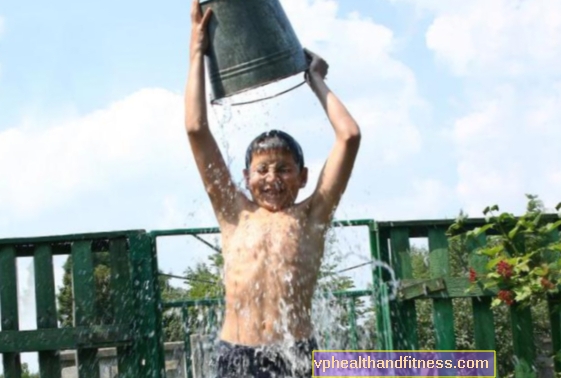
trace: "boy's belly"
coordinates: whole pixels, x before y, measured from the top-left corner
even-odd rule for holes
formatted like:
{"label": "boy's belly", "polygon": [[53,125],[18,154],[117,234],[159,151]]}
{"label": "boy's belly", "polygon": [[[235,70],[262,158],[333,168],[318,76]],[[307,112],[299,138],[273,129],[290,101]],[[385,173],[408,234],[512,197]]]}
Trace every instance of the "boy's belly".
{"label": "boy's belly", "polygon": [[231,267],[224,277],[227,290],[226,295],[226,309],[221,338],[226,341],[233,343],[247,345],[260,345],[278,342],[286,339],[299,340],[305,340],[311,336],[312,328],[310,316],[311,308],[311,303],[316,275],[315,269],[309,266],[305,267],[300,264],[284,264],[267,266],[259,261],[254,261],[250,263],[246,263],[237,267]]}

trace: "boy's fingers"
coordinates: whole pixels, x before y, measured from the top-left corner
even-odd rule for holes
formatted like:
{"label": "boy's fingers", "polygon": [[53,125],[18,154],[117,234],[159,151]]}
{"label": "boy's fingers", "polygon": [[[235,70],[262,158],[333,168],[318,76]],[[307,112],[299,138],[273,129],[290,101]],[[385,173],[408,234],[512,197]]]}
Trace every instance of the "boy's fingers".
{"label": "boy's fingers", "polygon": [[193,0],[192,4],[191,13],[192,18],[196,18],[200,13],[200,7],[199,0]]}
{"label": "boy's fingers", "polygon": [[203,17],[202,22],[201,22],[203,27],[206,28],[207,25],[212,15],[212,9],[210,8],[208,8],[205,13]]}

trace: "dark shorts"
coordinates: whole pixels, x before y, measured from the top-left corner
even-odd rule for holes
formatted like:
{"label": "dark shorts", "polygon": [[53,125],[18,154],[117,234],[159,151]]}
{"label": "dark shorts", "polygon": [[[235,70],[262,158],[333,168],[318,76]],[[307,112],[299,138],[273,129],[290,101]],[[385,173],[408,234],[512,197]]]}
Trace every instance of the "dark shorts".
{"label": "dark shorts", "polygon": [[219,341],[217,355],[217,378],[303,378],[312,377],[312,351],[318,349],[315,339],[311,339],[306,341],[301,341],[292,346],[287,348],[275,347],[252,347],[232,344],[224,341]]}

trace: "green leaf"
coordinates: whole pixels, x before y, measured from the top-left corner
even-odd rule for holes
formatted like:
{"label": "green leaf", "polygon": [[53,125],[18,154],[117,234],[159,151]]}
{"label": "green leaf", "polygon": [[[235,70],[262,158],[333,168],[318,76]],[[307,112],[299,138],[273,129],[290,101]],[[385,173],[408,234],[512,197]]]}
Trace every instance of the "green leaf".
{"label": "green leaf", "polygon": [[557,204],[555,208],[558,212],[559,211],[561,210],[561,202]]}
{"label": "green leaf", "polygon": [[489,282],[487,282],[483,285],[484,289],[489,289],[494,287],[497,286],[495,282],[491,281]]}
{"label": "green leaf", "polygon": [[488,206],[483,210],[483,214],[485,215],[490,211],[490,207]]}
{"label": "green leaf", "polygon": [[501,256],[498,257],[493,259],[489,261],[486,265],[486,268],[487,270],[491,270],[501,261],[505,259]]}
{"label": "green leaf", "polygon": [[492,229],[494,226],[494,224],[486,224],[486,225],[474,229],[473,232],[473,236],[476,237],[477,237],[484,233],[489,229]]}
{"label": "green leaf", "polygon": [[503,250],[503,246],[499,245],[489,248],[485,248],[480,250],[479,253],[486,256],[490,257],[494,257],[498,254]]}
{"label": "green leaf", "polygon": [[519,230],[519,226],[517,225],[516,227],[511,230],[508,234],[508,237],[512,239],[514,239]]}
{"label": "green leaf", "polygon": [[515,295],[516,293],[515,299],[517,302],[521,302],[528,298],[532,295],[532,291],[531,290],[528,286],[524,286],[524,287],[517,289],[514,290]]}
{"label": "green leaf", "polygon": [[561,227],[561,220],[558,221],[554,223],[549,223],[547,226],[547,230],[550,231],[554,230],[555,229],[559,229],[557,228]]}
{"label": "green leaf", "polygon": [[491,303],[491,307],[494,308],[500,306],[502,302],[499,298],[494,298]]}
{"label": "green leaf", "polygon": [[542,277],[548,274],[549,269],[542,267],[537,267],[533,269],[532,273],[535,275]]}
{"label": "green leaf", "polygon": [[512,214],[508,213],[502,213],[499,217],[499,221],[502,222],[512,221],[514,220],[514,216]]}

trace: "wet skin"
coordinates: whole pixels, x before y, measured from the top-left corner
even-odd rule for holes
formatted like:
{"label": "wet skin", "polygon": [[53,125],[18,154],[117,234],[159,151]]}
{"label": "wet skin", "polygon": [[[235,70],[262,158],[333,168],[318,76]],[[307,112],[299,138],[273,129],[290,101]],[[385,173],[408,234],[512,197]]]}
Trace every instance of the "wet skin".
{"label": "wet skin", "polygon": [[298,340],[309,338],[312,332],[310,319],[311,303],[323,252],[325,226],[309,217],[309,201],[294,205],[299,189],[306,184],[307,170],[299,170],[291,154],[284,152],[272,151],[254,156],[250,169],[245,172],[246,184],[252,195],[253,201],[246,200],[238,224],[223,230],[224,259],[225,265],[226,309],[225,320],[221,336],[223,340],[248,345],[268,344],[282,340],[288,335]]}

